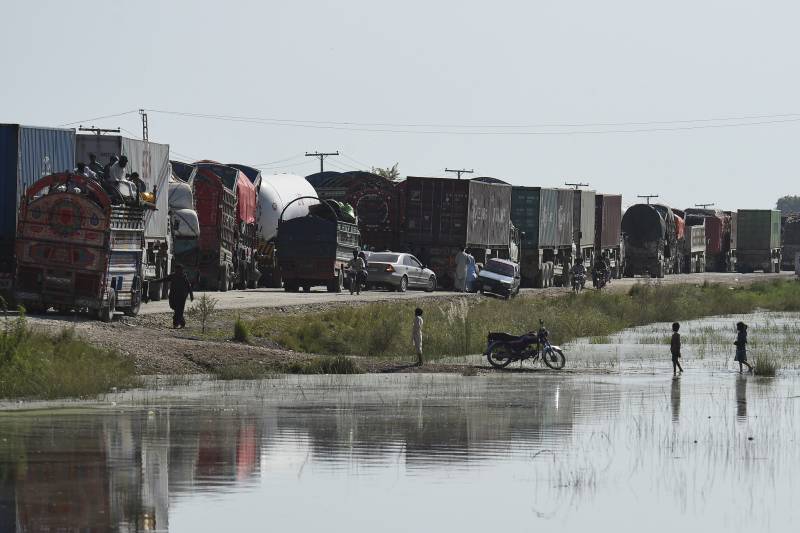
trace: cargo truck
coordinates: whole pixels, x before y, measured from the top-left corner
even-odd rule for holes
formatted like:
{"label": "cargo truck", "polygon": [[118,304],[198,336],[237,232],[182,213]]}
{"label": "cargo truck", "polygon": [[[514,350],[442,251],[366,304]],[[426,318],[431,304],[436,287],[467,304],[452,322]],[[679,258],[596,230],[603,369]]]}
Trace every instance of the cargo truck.
{"label": "cargo truck", "polygon": [[134,317],[139,311],[142,299],[145,243],[144,234],[145,212],[154,210],[155,206],[137,202],[126,205],[113,205],[103,188],[92,180],[68,173],[59,173],[42,178],[27,190],[21,204],[18,218],[16,252],[17,258],[15,300],[32,312],[45,312],[51,307],[63,312],[88,310],[103,321],[110,322],[117,309]]}
{"label": "cargo truck", "polygon": [[795,257],[800,251],[800,215],[789,215],[783,225],[782,236],[782,259],[781,266],[782,270],[791,271],[795,269]]}
{"label": "cargo truck", "polygon": [[568,273],[575,255],[574,231],[573,233],[575,194],[573,190],[515,186],[512,190],[511,220],[519,230],[521,236],[520,257],[520,267],[522,286],[540,288],[568,284]]}
{"label": "cargo truck", "polygon": [[326,203],[314,212],[288,219],[283,218],[295,203],[303,201],[321,202],[316,196],[297,198],[288,202],[279,216],[276,244],[278,261],[284,288],[288,292],[297,292],[301,287],[307,293],[315,286],[325,286],[329,292],[341,292],[344,285],[347,264],[353,257],[353,251],[358,250],[360,237],[357,224],[338,219],[335,210]]}
{"label": "cargo truck", "polygon": [[69,172],[75,168],[75,131],[71,129],[48,128],[9,124],[0,124],[0,292],[11,297],[15,270],[14,255],[17,223],[20,201],[27,188],[43,177],[59,172]]}
{"label": "cargo truck", "polygon": [[736,252],[738,273],[746,273],[761,270],[765,272],[779,272],[781,264],[781,228],[780,211],[774,210],[741,210],[737,210],[737,246]]}
{"label": "cargo truck", "polygon": [[199,248],[200,228],[198,216],[195,208],[194,195],[190,184],[193,180],[196,171],[195,167],[181,163],[171,162],[173,174],[169,184],[169,209],[173,256],[173,263],[184,265],[197,265],[199,260]]}
{"label": "cargo truck", "polygon": [[685,209],[685,221],[687,226],[705,225],[706,248],[705,257],[705,270],[711,272],[733,272],[735,265],[735,244],[731,246],[732,226],[735,222],[735,213],[733,219],[729,213],[717,210],[696,208]]}
{"label": "cargo truck", "polygon": [[148,281],[162,278],[170,272],[172,259],[172,248],[168,199],[169,191],[169,181],[172,174],[168,145],[134,139],[116,135],[81,134],[76,136],[75,153],[75,161],[89,164],[90,154],[94,154],[101,164],[107,163],[111,157],[125,155],[128,159],[128,173],[138,173],[140,178],[145,184],[148,192],[154,193],[156,209],[145,212],[145,238],[146,252],[144,258],[144,273],[146,289],[145,297],[152,300],[159,300],[167,296],[168,288],[166,283]]}
{"label": "cargo truck", "polygon": [[607,257],[610,265],[612,277],[619,278],[621,274],[622,257],[621,238],[622,196],[611,194],[595,194],[595,234],[594,238],[595,250]]}
{"label": "cargo truck", "polygon": [[627,209],[622,218],[621,225],[624,251],[623,268],[623,275],[628,278],[637,275],[647,275],[660,278],[667,274],[678,273],[680,264],[679,239],[683,237],[682,225],[683,221],[673,213],[669,207],[661,205],[635,204]]}
{"label": "cargo truck", "polygon": [[495,257],[517,261],[515,256],[517,233],[510,220],[511,202],[511,185],[486,183],[481,181],[434,177],[408,177],[398,189],[404,198],[400,202],[404,209],[404,213],[399,247],[412,253],[437,274],[437,286],[444,288],[453,288],[455,276],[455,256],[462,248],[467,248],[479,264]]}
{"label": "cargo truck", "polygon": [[682,267],[681,271],[684,273],[701,273],[706,271],[706,228],[704,223],[685,226],[685,237],[682,242],[683,247],[682,258]]}
{"label": "cargo truck", "polygon": [[308,215],[309,206],[317,204],[316,200],[309,199],[317,196],[314,189],[305,178],[296,175],[286,174],[264,175],[257,169],[242,164],[229,164],[243,172],[254,185],[257,192],[257,258],[260,275],[259,286],[270,287],[282,287],[282,281],[276,251],[276,238],[279,218],[284,209],[291,201],[303,197],[307,198],[293,202],[283,215],[285,220]]}
{"label": "cargo truck", "polygon": [[595,248],[594,238],[595,234],[595,211],[596,193],[593,191],[581,190],[575,190],[573,202],[573,234],[577,257],[582,259],[586,268],[590,270],[594,262]]}

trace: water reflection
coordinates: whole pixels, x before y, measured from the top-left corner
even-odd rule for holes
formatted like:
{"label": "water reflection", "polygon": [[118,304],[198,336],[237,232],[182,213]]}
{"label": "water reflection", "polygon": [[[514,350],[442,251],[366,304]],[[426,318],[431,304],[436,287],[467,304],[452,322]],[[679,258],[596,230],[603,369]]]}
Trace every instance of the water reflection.
{"label": "water reflection", "polygon": [[737,413],[736,417],[739,422],[744,422],[747,417],[747,379],[742,375],[738,375],[735,384],[735,397],[737,409],[736,408]]}
{"label": "water reflection", "polygon": [[678,423],[680,416],[681,392],[681,377],[676,375],[672,378],[670,394],[672,413],[672,421]]}

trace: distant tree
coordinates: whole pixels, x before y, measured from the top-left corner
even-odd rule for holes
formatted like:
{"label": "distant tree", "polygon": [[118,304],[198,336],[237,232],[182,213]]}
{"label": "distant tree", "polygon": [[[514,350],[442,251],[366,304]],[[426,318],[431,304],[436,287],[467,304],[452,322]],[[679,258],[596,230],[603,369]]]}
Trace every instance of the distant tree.
{"label": "distant tree", "polygon": [[400,181],[399,163],[395,163],[392,167],[383,168],[377,167],[372,167],[371,172],[375,174],[385,178],[391,181]]}
{"label": "distant tree", "polygon": [[776,204],[776,208],[784,215],[795,213],[800,213],[800,196],[794,196],[788,195],[778,199]]}

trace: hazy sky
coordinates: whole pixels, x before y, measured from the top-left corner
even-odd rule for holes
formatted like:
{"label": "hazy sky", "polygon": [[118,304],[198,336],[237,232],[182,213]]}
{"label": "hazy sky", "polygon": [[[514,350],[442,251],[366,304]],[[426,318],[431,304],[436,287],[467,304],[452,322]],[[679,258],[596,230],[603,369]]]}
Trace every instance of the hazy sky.
{"label": "hazy sky", "polygon": [[[182,159],[204,158],[266,166],[265,173],[285,171],[306,175],[316,170],[317,162],[301,155],[309,150],[341,151],[345,156],[330,159],[330,170],[399,164],[402,175],[441,175],[445,167],[464,167],[517,184],[555,186],[567,181],[588,181],[596,191],[622,192],[628,205],[636,194],[656,193],[676,208],[709,201],[722,208],[771,207],[780,195],[800,193],[798,181],[800,114],[799,3],[759,1],[492,1],[342,0],[334,2],[272,1],[8,1],[0,9],[0,122],[55,125],[141,108],[266,119],[284,122],[215,120],[149,112],[151,140],[168,143]],[[142,132],[138,114],[84,123]],[[767,116],[766,118],[692,122],[698,119]],[[619,133],[575,133],[654,129],[674,130]],[[769,123],[723,128],[714,125]]]}

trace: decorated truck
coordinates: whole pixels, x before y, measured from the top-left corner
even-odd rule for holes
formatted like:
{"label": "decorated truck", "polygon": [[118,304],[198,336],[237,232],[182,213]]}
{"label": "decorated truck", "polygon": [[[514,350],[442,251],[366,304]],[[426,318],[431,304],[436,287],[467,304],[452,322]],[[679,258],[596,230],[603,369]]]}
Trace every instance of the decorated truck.
{"label": "decorated truck", "polygon": [[68,173],[60,173],[44,177],[29,187],[21,201],[17,226],[16,255],[16,284],[14,294],[17,302],[32,312],[44,312],[51,308],[64,312],[88,311],[103,321],[109,322],[117,309],[134,317],[139,311],[145,286],[143,264],[145,248],[144,229],[145,213],[155,208],[153,204],[144,204],[138,199],[127,204],[113,205],[107,193],[95,181]]}

